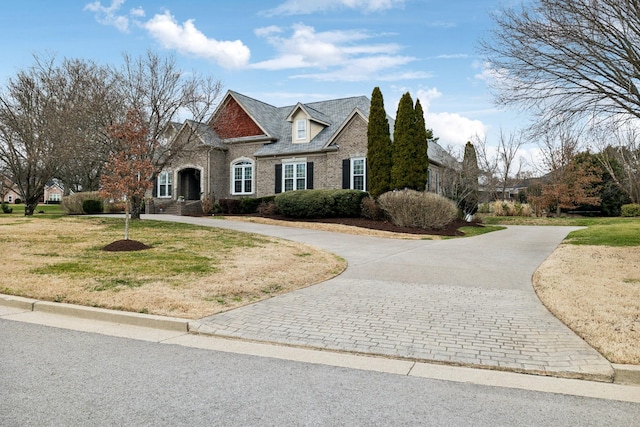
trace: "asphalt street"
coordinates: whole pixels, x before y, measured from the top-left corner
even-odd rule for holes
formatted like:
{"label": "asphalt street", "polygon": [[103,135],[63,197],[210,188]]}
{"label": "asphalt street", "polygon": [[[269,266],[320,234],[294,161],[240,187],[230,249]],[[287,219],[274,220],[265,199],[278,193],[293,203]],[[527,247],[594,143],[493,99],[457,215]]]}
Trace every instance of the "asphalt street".
{"label": "asphalt street", "polygon": [[0,425],[5,427],[22,426],[195,426],[210,425],[233,426],[370,426],[375,425],[414,426],[535,426],[637,426],[640,419],[640,404],[447,381],[290,361],[88,333],[0,319]]}

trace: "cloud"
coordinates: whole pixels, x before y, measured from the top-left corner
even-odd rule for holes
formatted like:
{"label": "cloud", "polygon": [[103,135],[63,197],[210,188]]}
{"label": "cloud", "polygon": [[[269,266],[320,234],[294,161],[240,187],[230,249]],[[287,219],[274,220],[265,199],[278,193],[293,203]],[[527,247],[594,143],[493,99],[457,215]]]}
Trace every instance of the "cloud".
{"label": "cloud", "polygon": [[286,35],[284,29],[274,26],[256,29],[255,35],[264,38],[276,49],[277,57],[252,64],[251,68],[266,70],[313,69],[313,73],[298,73],[291,78],[325,81],[355,81],[430,78],[430,74],[425,72],[399,69],[416,60],[414,57],[400,55],[403,46],[393,43],[368,43],[368,41],[377,36],[367,32],[355,30],[316,32],[313,27],[300,23],[292,26],[292,34]]}
{"label": "cloud", "polygon": [[346,8],[350,9],[359,10],[365,13],[379,12],[397,7],[403,7],[406,0],[303,0],[288,0],[272,9],[268,10],[264,14],[268,16],[285,15],[303,15],[337,9],[342,9]]}
{"label": "cloud", "polygon": [[420,101],[424,111],[425,121],[427,127],[433,130],[435,136],[439,138],[439,142],[444,148],[448,145],[455,146],[463,145],[475,135],[485,136],[489,127],[479,120],[469,118],[457,113],[443,112],[437,113],[429,111],[434,100],[441,98],[443,95],[436,87],[427,89],[422,89],[418,90],[416,96]]}
{"label": "cloud", "polygon": [[[122,32],[129,32],[130,20],[127,15],[118,15],[117,13],[126,0],[113,0],[109,6],[102,6],[101,1],[95,1],[85,5],[84,10],[90,11],[95,13],[96,20],[103,25],[110,25],[115,27]],[[132,16],[140,16],[140,13],[144,14],[141,8],[132,10]]]}
{"label": "cloud", "polygon": [[219,41],[208,37],[195,27],[194,20],[187,20],[181,26],[168,10],[162,14],[157,14],[145,23],[140,19],[145,17],[145,11],[140,7],[132,9],[127,15],[118,13],[126,0],[113,0],[109,6],[103,6],[100,0],[85,5],[84,9],[95,13],[97,21],[104,25],[111,25],[123,32],[128,32],[133,24],[148,31],[149,35],[160,43],[164,48],[177,50],[180,54],[187,54],[215,61],[224,68],[235,69],[247,66],[250,58],[250,49],[239,40],[233,41]]}
{"label": "cloud", "polygon": [[248,64],[250,56],[250,49],[239,40],[233,41],[219,41],[207,37],[195,27],[194,20],[187,20],[182,25],[178,24],[172,15],[168,11],[163,14],[158,14],[142,25],[163,47],[176,50],[182,53],[190,54],[200,57],[213,60],[223,67],[228,68],[242,68]]}

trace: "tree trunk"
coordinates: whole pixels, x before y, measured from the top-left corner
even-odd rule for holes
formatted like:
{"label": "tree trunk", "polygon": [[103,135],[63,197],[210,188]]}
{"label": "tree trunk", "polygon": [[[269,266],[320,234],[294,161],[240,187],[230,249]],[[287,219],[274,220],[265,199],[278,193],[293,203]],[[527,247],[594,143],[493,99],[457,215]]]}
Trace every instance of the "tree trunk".
{"label": "tree trunk", "polygon": [[129,200],[127,200],[125,204],[125,225],[124,238],[125,240],[129,240],[129,217],[130,219],[131,206],[134,204]]}
{"label": "tree trunk", "polygon": [[38,202],[37,198],[28,198],[25,202],[25,216],[32,216],[38,204]]}
{"label": "tree trunk", "polygon": [[140,220],[141,218],[141,214],[143,210],[143,207],[144,199],[138,196],[134,196],[132,197],[131,198],[131,206],[130,211],[131,219],[136,220]]}

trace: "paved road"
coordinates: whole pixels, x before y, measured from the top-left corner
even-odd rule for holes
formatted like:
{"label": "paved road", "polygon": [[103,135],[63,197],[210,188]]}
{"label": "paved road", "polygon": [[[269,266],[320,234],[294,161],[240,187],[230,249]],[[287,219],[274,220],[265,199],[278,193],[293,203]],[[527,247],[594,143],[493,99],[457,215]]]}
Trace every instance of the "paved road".
{"label": "paved road", "polygon": [[539,301],[531,286],[531,275],[573,228],[565,227],[510,227],[506,230],[470,238],[435,241],[417,240],[395,240],[204,218],[148,216],[152,219],[171,220],[265,234],[311,244],[338,254],[348,261],[349,267],[342,275],[324,283],[194,322],[190,327],[200,333],[283,344],[445,363],[576,378],[585,378],[610,381],[614,372],[609,362],[549,313]]}
{"label": "paved road", "polygon": [[[447,381],[281,360],[80,332],[0,319],[0,425],[4,427],[33,426],[288,426],[361,426],[383,425],[406,426],[486,426],[507,425],[530,426],[635,426],[640,418],[640,404]],[[165,341],[196,339],[192,334]],[[621,388],[610,384],[596,384],[602,389]],[[584,382],[545,378],[553,382]]]}

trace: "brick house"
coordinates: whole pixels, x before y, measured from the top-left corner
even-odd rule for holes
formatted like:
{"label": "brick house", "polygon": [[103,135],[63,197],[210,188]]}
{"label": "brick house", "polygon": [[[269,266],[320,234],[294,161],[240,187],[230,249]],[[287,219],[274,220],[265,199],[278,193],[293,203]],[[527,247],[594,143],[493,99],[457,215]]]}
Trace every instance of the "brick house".
{"label": "brick house", "polygon": [[[171,124],[167,130],[167,143],[180,145],[180,152],[158,175],[146,210],[151,213],[166,211],[176,200],[199,201],[204,197],[223,198],[260,197],[298,189],[334,189],[345,188],[367,190],[366,156],[367,152],[367,131],[370,100],[364,96],[339,99],[281,107],[273,106],[230,90],[206,124],[187,121],[183,125]],[[429,143],[430,176],[434,176],[434,183],[428,187],[436,192],[438,188],[435,178],[445,163],[437,159],[447,153],[436,143]],[[389,118],[391,129],[393,129],[393,119]]]}

